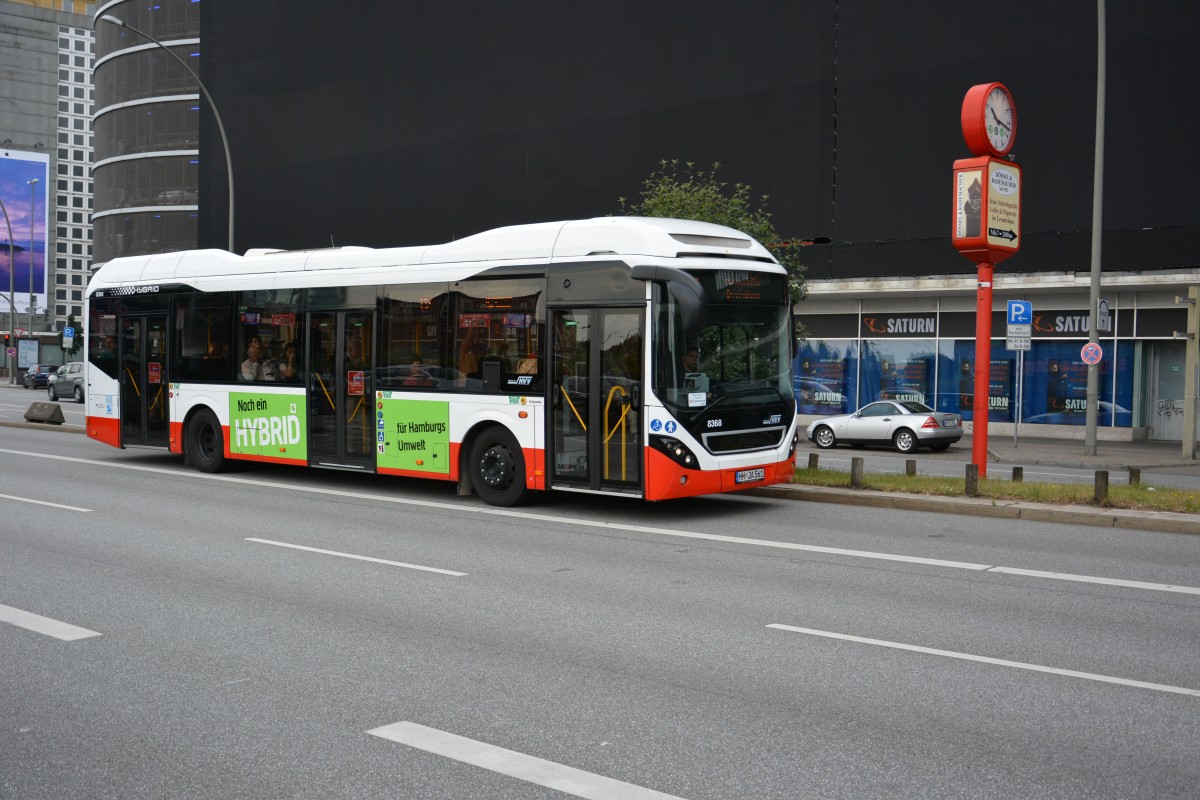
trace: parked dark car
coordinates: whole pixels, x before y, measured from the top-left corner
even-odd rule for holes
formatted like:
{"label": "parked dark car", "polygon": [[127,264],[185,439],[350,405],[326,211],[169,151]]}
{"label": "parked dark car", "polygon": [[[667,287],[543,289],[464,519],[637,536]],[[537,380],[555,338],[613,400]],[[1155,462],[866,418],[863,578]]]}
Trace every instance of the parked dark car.
{"label": "parked dark car", "polygon": [[64,397],[71,397],[75,402],[80,403],[84,402],[84,362],[69,362],[50,376],[47,386],[48,397],[52,402]]}
{"label": "parked dark car", "polygon": [[49,375],[56,371],[60,365],[44,364],[37,364],[30,368],[22,378],[24,387],[28,389],[33,388],[42,388],[47,386]]}

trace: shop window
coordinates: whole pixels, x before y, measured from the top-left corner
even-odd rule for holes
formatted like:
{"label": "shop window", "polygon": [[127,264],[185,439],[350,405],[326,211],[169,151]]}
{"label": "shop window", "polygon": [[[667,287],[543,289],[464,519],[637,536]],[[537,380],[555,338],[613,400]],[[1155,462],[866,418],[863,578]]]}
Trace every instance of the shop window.
{"label": "shop window", "polygon": [[800,349],[793,367],[793,387],[800,414],[829,415],[852,412],[858,408],[856,377],[858,361],[858,349],[856,340],[842,340],[816,341],[808,340]]}

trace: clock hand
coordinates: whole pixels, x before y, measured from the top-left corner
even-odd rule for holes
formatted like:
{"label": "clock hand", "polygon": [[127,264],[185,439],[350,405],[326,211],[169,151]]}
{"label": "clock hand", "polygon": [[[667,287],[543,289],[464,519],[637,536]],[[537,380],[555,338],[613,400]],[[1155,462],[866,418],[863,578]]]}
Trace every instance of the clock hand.
{"label": "clock hand", "polygon": [[988,110],[991,114],[996,123],[1002,127],[1007,131],[1010,131],[1010,127],[1001,122],[993,108],[990,106],[988,106]]}

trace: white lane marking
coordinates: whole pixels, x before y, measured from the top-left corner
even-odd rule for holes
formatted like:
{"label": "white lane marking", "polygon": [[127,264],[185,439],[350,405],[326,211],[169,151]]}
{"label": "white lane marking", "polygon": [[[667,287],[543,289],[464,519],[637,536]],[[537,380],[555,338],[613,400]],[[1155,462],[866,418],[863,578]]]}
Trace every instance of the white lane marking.
{"label": "white lane marking", "polygon": [[4,494],[0,494],[0,499],[6,499],[53,507],[86,513],[92,511],[91,509],[82,508],[56,503],[46,501],[42,501],[29,498],[9,495]]}
{"label": "white lane marking", "polygon": [[558,791],[590,800],[681,800],[677,797],[591,773],[539,758],[406,721],[402,721],[370,730],[369,734]]}
{"label": "white lane marking", "polygon": [[765,627],[798,633],[933,655],[1052,674],[1157,691],[1200,697],[1200,690],[1128,679],[1009,660],[999,659],[902,643],[779,624],[769,624]]}
{"label": "white lane marking", "polygon": [[[521,521],[538,520],[553,524],[616,530],[791,550],[900,562],[984,572],[1002,572],[1014,569],[991,565],[799,544],[794,543],[710,534],[628,524],[565,518],[536,513],[473,505],[461,505],[291,484],[144,466],[6,449],[0,449],[1,453],[63,461],[107,468],[118,468],[164,475],[176,478],[219,481],[257,487],[357,499],[489,516],[510,517]],[[1031,576],[1089,582],[1127,588],[1133,587],[1165,592],[1200,594],[1200,589],[1170,584],[1143,583],[1062,573],[1026,571]]]}
{"label": "white lane marking", "polygon": [[372,557],[339,552],[312,547],[251,537],[245,541],[260,543],[339,557],[376,563],[416,570],[432,572],[457,577],[466,576],[466,573],[425,566],[393,561]]}
{"label": "white lane marking", "polygon": [[1121,587],[1146,589],[1160,591],[1200,595],[1200,588],[1138,581],[1106,578],[1047,571],[1040,571],[996,566],[987,571],[992,572],[1050,579],[1108,585]]}
{"label": "white lane marking", "polygon": [[70,641],[97,636],[101,633],[64,622],[15,608],[5,605],[0,605],[0,621],[9,624],[65,641]]}

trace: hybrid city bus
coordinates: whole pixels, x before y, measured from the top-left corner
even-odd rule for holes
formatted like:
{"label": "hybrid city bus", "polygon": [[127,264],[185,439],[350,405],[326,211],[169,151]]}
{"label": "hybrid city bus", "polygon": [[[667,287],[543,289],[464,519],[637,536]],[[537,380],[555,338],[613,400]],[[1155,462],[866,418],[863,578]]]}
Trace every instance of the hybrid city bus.
{"label": "hybrid city bus", "polygon": [[798,436],[791,373],[794,342],[786,272],[762,245],[737,230],[693,221],[615,217],[499,228],[442,245],[382,249],[351,247],[305,251],[251,250],[240,256],[215,249],[117,258],[98,268],[87,289],[87,436],[112,446],[164,447],[207,473],[244,460],[445,480],[496,505],[514,505],[534,491],[570,491],[626,495],[655,501],[790,482]]}

